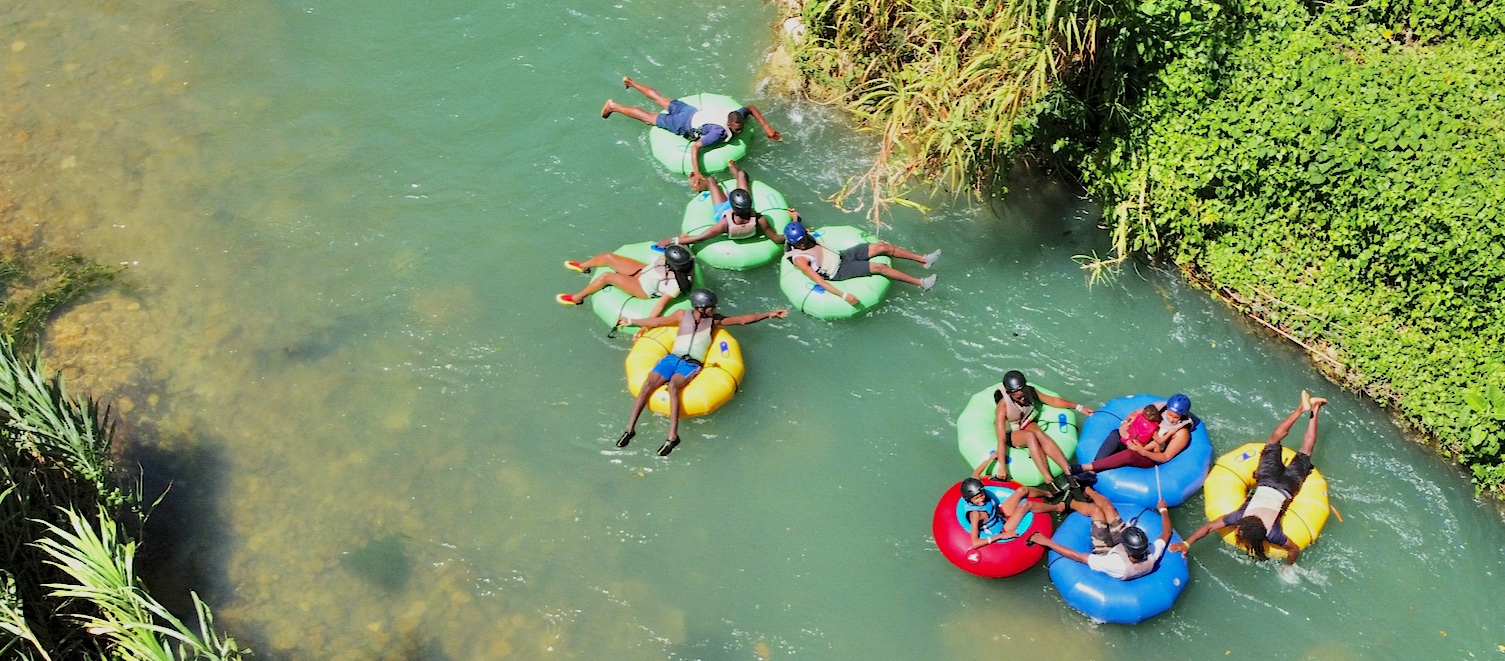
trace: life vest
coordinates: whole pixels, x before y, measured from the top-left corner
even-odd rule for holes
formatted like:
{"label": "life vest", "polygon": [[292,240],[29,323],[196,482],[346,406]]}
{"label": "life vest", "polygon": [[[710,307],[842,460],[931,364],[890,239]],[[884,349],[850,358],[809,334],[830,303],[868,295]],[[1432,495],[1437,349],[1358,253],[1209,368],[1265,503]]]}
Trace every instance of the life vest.
{"label": "life vest", "polygon": [[735,239],[746,238],[752,236],[756,233],[758,228],[756,215],[745,219],[740,218],[730,209],[723,212],[722,217],[727,223],[727,233],[730,238]]}
{"label": "life vest", "polygon": [[677,277],[670,271],[663,257],[659,256],[655,258],[638,273],[638,281],[643,290],[652,298],[665,297],[672,298],[680,295],[681,291]]}
{"label": "life vest", "polygon": [[1026,386],[1024,390],[1026,397],[1026,404],[1020,405],[1007,393],[1002,393],[1003,397],[999,400],[1005,407],[1005,419],[1014,424],[1016,429],[1022,428],[1031,422],[1036,422],[1043,412],[1037,405],[1038,401],[1038,395],[1032,387]]}
{"label": "life vest", "polygon": [[692,309],[682,315],[672,349],[673,354],[698,362],[703,362],[711,345],[715,319],[711,316],[703,317],[696,321],[696,312]]}
{"label": "life vest", "polygon": [[827,279],[834,278],[840,268],[841,258],[839,253],[817,242],[814,247],[806,249],[790,248],[787,258],[792,263],[798,264],[797,259],[803,259],[809,262],[812,269]]}
{"label": "life vest", "polygon": [[964,498],[962,502],[966,519],[971,522],[971,512],[983,512],[987,514],[980,531],[984,535],[991,533],[1001,532],[1005,521],[1000,509],[1000,503],[996,498],[993,493],[984,489],[986,500],[983,505],[976,505]]}

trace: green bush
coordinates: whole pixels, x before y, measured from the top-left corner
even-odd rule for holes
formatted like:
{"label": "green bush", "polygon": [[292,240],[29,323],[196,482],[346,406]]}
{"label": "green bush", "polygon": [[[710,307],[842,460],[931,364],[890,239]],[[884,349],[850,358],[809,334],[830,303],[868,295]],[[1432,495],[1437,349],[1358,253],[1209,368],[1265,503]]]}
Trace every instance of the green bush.
{"label": "green bush", "polygon": [[1446,7],[1423,3],[1373,2],[1354,9],[1292,3],[1255,3],[1237,42],[1209,70],[1208,61],[1188,58],[1166,64],[1147,93],[1125,102],[1134,122],[1105,126],[1099,146],[1080,161],[1087,185],[1107,201],[1124,249],[1166,255],[1252,313],[1343,366],[1338,377],[1369,393],[1436,438],[1442,451],[1469,466],[1479,489],[1500,492],[1505,483],[1505,367],[1498,353],[1505,331],[1505,171],[1505,141],[1499,140],[1505,108],[1500,9],[1490,2]]}

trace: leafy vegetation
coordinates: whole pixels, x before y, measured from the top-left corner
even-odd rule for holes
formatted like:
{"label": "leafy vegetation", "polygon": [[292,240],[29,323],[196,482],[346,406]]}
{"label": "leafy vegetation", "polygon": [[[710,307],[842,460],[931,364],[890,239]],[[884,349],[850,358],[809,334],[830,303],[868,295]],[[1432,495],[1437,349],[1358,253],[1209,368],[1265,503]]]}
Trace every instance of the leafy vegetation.
{"label": "leafy vegetation", "polygon": [[812,95],[842,103],[884,135],[884,151],[867,180],[893,195],[902,180],[914,174],[947,184],[984,182],[999,164],[1021,157],[1070,168],[1102,200],[1116,253],[1086,266],[1103,270],[1135,254],[1167,259],[1218,295],[1309,350],[1334,379],[1396,407],[1400,418],[1433,437],[1441,451],[1468,466],[1479,489],[1505,495],[1505,362],[1496,349],[1505,338],[1505,169],[1505,141],[1499,141],[1505,109],[1505,2],[1366,0],[1346,4],[1299,0],[1102,0],[1098,2],[1007,0],[818,0],[804,3],[805,39],[794,51]]}
{"label": "leafy vegetation", "polygon": [[1083,69],[1098,44],[1096,15],[1078,10],[1075,3],[1017,0],[815,0],[802,6],[807,35],[795,54],[796,63],[809,82],[808,92],[817,98],[841,105],[883,133],[881,152],[872,168],[838,196],[842,200],[860,189],[871,195],[871,209],[875,212],[888,202],[910,204],[899,195],[902,185],[915,175],[957,187],[989,179],[996,163],[1005,163],[1032,138],[1036,107],[1045,102],[1056,79]]}
{"label": "leafy vegetation", "polygon": [[134,543],[125,532],[120,521],[140,520],[144,508],[136,495],[115,486],[116,471],[110,449],[112,430],[97,401],[69,396],[59,375],[46,376],[36,358],[20,360],[8,338],[0,336],[0,486],[0,651],[0,658],[28,660],[91,658],[159,660],[240,658],[235,642],[214,632],[208,610],[196,597],[198,628],[189,627],[147,594],[134,572]]}
{"label": "leafy vegetation", "polygon": [[1208,77],[1205,63],[1177,60],[1158,73],[1158,84],[1122,110],[1138,120],[1106,129],[1101,143],[1080,162],[1087,185],[1110,203],[1120,256],[1134,251],[1167,256],[1230,301],[1315,352],[1337,380],[1397,407],[1402,418],[1435,437],[1441,451],[1468,466],[1479,489],[1500,493],[1505,483],[1505,366],[1496,350],[1505,335],[1505,247],[1505,159],[1505,144],[1499,140],[1505,109],[1501,8],[1490,4],[1447,6],[1377,2],[1354,8],[1288,3],[1252,3],[1243,35],[1217,63],[1217,79]]}

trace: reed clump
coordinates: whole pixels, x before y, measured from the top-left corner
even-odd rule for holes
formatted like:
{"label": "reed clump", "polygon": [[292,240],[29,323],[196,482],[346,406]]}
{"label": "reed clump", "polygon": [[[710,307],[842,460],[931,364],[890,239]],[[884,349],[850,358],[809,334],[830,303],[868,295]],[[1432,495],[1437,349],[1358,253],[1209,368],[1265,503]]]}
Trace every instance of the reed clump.
{"label": "reed clump", "polygon": [[59,374],[47,375],[35,353],[22,360],[9,337],[0,336],[0,658],[34,660],[90,658],[160,660],[241,658],[234,640],[216,633],[209,611],[195,594],[197,626],[188,626],[150,596],[134,572],[135,543],[123,523],[142,520],[147,508],[137,493],[116,486],[117,471],[111,454],[112,426],[97,401],[69,395]]}
{"label": "reed clump", "polygon": [[1059,101],[1051,93],[1064,80],[1089,69],[1099,45],[1099,4],[1050,0],[810,0],[800,6],[803,34],[790,47],[806,81],[805,94],[818,101],[841,105],[865,125],[881,132],[880,151],[869,171],[851,180],[835,201],[841,203],[862,192],[857,204],[868,208],[871,217],[890,202],[918,206],[902,198],[903,185],[916,176],[951,189],[981,191],[981,183],[992,180],[998,167],[1005,168],[1032,140],[1040,108]]}

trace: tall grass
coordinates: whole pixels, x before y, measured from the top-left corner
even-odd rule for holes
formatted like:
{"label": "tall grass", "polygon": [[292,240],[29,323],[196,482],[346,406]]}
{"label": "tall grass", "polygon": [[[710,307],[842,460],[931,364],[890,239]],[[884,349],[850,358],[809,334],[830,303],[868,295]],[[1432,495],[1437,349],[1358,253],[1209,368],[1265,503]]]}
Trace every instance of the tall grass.
{"label": "tall grass", "polygon": [[1087,69],[1098,49],[1099,3],[1064,0],[809,0],[801,8],[807,37],[795,47],[795,60],[808,81],[807,92],[818,101],[841,104],[863,123],[881,133],[881,149],[870,170],[850,181],[835,201],[854,199],[876,220],[878,211],[891,202],[916,206],[902,198],[903,185],[916,176],[955,191],[969,187],[975,192],[1028,143],[1036,112],[1053,88],[1065,78]]}
{"label": "tall grass", "polygon": [[135,574],[135,543],[122,529],[117,517],[133,520],[144,514],[138,495],[115,486],[116,471],[110,451],[113,430],[97,401],[69,396],[59,375],[47,376],[35,354],[20,360],[9,337],[0,336],[0,501],[0,658],[32,660],[99,658],[160,660],[240,658],[234,640],[215,634],[208,609],[194,596],[199,626],[190,628],[148,594]]}

